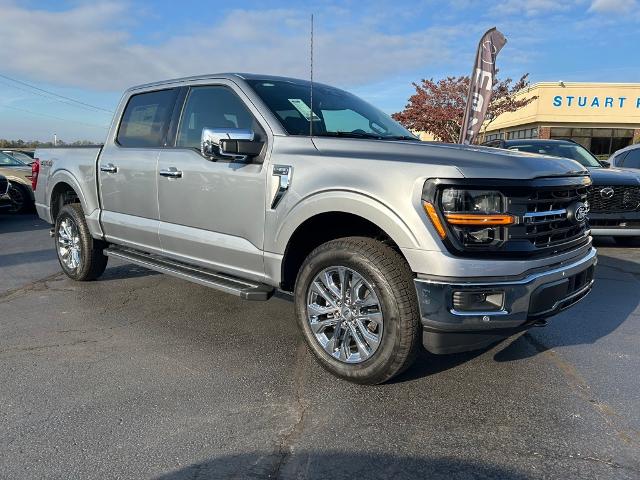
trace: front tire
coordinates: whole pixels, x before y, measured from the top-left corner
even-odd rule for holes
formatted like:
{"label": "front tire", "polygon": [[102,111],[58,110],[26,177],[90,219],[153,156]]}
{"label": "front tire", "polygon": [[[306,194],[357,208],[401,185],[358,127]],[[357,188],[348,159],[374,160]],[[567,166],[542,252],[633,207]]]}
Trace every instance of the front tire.
{"label": "front tire", "polygon": [[59,262],[65,274],[72,279],[78,281],[89,281],[98,278],[106,269],[108,257],[103,254],[105,243],[99,240],[95,240],[90,234],[82,208],[79,203],[63,205],[56,219],[54,231],[55,244]]}
{"label": "front tire", "polygon": [[11,202],[11,207],[9,208],[9,212],[18,214],[27,212],[32,208],[32,204],[29,193],[25,187],[19,184],[10,183],[8,194],[10,198]]}
{"label": "front tire", "polygon": [[614,239],[615,243],[619,246],[626,247],[640,247],[640,237],[626,236],[622,237],[614,237]]}
{"label": "front tire", "polygon": [[362,237],[348,237],[325,243],[311,252],[300,269],[295,288],[295,307],[298,323],[308,347],[323,367],[333,374],[348,381],[364,384],[378,384],[389,380],[409,367],[415,358],[419,347],[420,323],[412,272],[400,254],[380,241]]}

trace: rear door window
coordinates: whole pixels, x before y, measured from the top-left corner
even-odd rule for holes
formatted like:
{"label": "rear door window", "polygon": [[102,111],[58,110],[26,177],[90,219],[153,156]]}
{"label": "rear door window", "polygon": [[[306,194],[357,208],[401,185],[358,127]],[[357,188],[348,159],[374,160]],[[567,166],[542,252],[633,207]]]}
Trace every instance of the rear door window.
{"label": "rear door window", "polygon": [[178,91],[174,88],[138,94],[131,97],[125,109],[117,135],[117,143],[124,147],[162,147],[168,129]]}

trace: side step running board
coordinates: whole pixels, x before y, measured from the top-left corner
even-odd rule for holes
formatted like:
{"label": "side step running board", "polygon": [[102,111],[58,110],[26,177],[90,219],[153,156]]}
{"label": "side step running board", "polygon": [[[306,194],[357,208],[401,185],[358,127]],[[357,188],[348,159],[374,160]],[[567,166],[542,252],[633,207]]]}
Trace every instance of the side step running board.
{"label": "side step running board", "polygon": [[160,272],[180,278],[238,296],[243,299],[261,301],[268,300],[274,292],[274,288],[265,284],[257,283],[215,272],[199,267],[185,264],[177,261],[156,255],[147,254],[130,249],[112,246],[104,250],[105,255],[117,258]]}

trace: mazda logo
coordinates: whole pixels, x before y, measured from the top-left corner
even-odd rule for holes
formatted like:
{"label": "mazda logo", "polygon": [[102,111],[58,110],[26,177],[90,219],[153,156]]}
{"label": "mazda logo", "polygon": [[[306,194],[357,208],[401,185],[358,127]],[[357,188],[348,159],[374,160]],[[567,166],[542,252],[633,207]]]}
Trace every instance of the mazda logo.
{"label": "mazda logo", "polygon": [[614,195],[614,189],[610,187],[606,187],[600,190],[600,196],[604,199],[611,199]]}
{"label": "mazda logo", "polygon": [[589,205],[581,202],[575,202],[567,207],[567,219],[575,224],[582,224],[587,220],[587,216],[589,211]]}

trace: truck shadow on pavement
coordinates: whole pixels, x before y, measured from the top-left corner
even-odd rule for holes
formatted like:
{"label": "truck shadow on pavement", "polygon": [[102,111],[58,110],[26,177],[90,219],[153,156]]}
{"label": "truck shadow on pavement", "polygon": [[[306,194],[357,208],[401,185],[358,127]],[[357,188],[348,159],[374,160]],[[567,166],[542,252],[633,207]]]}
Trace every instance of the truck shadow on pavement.
{"label": "truck shadow on pavement", "polygon": [[550,349],[563,346],[592,344],[614,332],[633,314],[640,314],[638,307],[640,303],[640,263],[606,255],[599,254],[594,288],[588,297],[572,308],[550,319],[548,325],[543,328],[533,328],[496,354],[494,360],[501,362],[517,360],[531,357]]}
{"label": "truck shadow on pavement", "polygon": [[150,276],[161,275],[161,273],[133,264],[123,264],[107,268],[103,274],[99,279],[100,282],[114,280],[127,279]]}
{"label": "truck shadow on pavement", "polygon": [[7,233],[16,233],[39,230],[49,230],[52,226],[41,220],[34,214],[12,214],[0,213],[0,234]]}
{"label": "truck shadow on pavement", "polygon": [[382,453],[368,454],[333,452],[307,452],[301,451],[291,455],[279,453],[251,453],[218,457],[157,477],[157,480],[220,479],[238,479],[242,478],[263,479],[316,479],[349,480],[358,478],[367,479],[427,479],[431,480],[459,478],[508,479],[522,480],[530,478],[523,473],[474,460],[469,461],[451,457],[420,457],[393,455]]}

